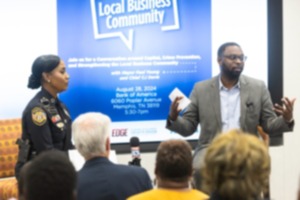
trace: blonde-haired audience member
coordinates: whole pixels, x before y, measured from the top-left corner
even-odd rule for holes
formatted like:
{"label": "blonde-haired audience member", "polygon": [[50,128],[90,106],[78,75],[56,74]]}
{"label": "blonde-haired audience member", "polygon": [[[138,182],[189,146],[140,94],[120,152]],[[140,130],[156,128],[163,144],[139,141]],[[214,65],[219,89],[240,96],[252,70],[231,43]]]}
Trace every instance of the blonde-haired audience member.
{"label": "blonde-haired audience member", "polygon": [[266,145],[256,137],[250,134],[236,130],[231,130],[216,137],[207,150],[204,161],[204,166],[202,170],[203,182],[203,186],[204,190],[211,194],[211,200],[235,200],[239,199],[246,200],[254,200],[261,199],[262,192],[267,190],[268,182],[270,171],[270,159]]}
{"label": "blonde-haired audience member", "polygon": [[204,200],[209,199],[207,195],[197,190],[192,189],[190,185],[190,181],[192,176],[193,169],[192,168],[192,150],[190,144],[183,140],[169,140],[161,143],[157,150],[155,170],[157,188],[132,196],[127,200],[153,200],[157,199],[170,200]]}

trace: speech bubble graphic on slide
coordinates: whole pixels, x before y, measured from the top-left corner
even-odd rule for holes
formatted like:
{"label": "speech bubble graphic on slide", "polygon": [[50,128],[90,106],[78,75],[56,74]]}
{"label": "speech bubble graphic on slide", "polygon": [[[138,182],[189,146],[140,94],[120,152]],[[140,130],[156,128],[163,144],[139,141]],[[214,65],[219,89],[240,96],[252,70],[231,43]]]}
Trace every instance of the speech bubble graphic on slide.
{"label": "speech bubble graphic on slide", "polygon": [[[121,39],[129,50],[132,51],[134,30],[133,28],[129,29],[128,30],[127,38],[125,35],[127,35],[125,33],[121,31],[117,31],[105,33],[101,33],[101,31],[98,25],[97,9],[96,8],[95,0],[90,0],[91,7],[92,19],[94,38],[97,39],[101,39],[114,38],[116,37]],[[173,10],[172,9],[174,20],[173,18],[174,23],[170,25],[160,27],[162,31],[167,31],[176,30],[180,28],[179,19],[178,9],[177,0],[172,0]]]}

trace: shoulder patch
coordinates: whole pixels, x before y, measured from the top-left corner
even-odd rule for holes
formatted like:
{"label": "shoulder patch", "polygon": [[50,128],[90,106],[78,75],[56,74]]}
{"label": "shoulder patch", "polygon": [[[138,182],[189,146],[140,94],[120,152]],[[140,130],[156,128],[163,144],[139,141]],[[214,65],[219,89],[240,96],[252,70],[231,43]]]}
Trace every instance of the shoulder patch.
{"label": "shoulder patch", "polygon": [[46,122],[46,117],[47,119],[45,111],[39,107],[35,107],[31,110],[32,118],[32,119],[35,125],[36,124],[37,126],[41,126],[45,124]]}

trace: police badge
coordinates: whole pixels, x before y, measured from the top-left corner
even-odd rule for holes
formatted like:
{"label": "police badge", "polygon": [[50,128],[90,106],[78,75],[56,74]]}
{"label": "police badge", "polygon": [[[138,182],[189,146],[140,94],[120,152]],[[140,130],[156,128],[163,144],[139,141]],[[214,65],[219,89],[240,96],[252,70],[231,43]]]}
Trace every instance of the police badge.
{"label": "police badge", "polygon": [[39,107],[34,107],[31,111],[33,123],[37,125],[37,126],[41,126],[45,124],[46,122],[46,114],[43,109],[42,109]]}

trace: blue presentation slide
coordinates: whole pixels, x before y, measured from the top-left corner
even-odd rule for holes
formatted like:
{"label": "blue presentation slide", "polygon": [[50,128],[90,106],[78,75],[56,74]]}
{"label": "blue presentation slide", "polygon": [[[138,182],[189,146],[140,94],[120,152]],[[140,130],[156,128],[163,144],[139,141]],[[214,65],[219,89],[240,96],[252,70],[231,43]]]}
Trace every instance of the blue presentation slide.
{"label": "blue presentation slide", "polygon": [[[105,113],[110,116],[113,122],[112,143],[128,142],[130,137],[139,136],[142,141],[162,141],[174,134],[164,128],[171,102],[169,95],[176,87],[188,97],[195,83],[212,77],[211,48],[211,0],[194,1],[176,0],[57,0],[58,41],[58,54],[65,62],[67,71],[70,75],[69,89],[59,96],[67,105],[74,120],[79,114],[92,111]],[[198,132],[193,138],[200,137]]]}

